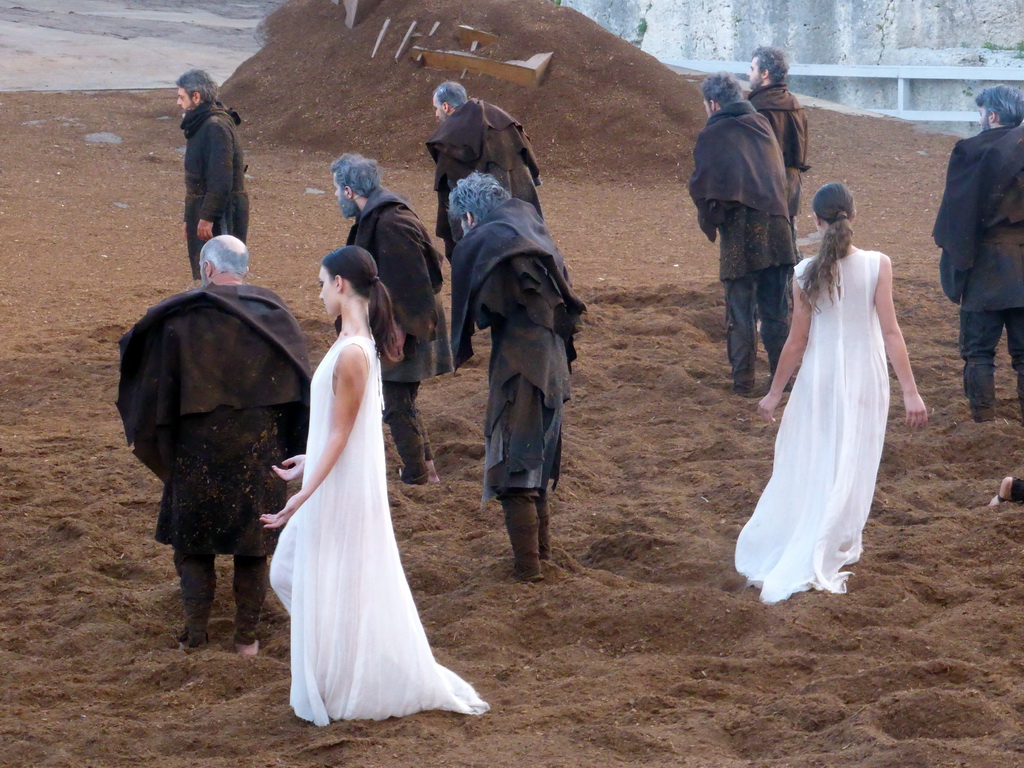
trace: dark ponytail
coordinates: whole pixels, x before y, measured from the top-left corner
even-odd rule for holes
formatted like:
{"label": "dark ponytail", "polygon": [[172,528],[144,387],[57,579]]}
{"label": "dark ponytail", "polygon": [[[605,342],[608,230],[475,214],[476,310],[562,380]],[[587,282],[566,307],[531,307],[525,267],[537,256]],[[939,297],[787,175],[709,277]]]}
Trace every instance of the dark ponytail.
{"label": "dark ponytail", "polygon": [[331,278],[340,277],[349,282],[356,294],[368,300],[369,308],[369,323],[372,336],[379,353],[386,360],[394,362],[402,359],[402,350],[399,344],[397,327],[394,320],[392,304],[389,292],[380,280],[376,264],[369,252],[359,246],[347,246],[327,254],[322,260],[322,264]]}
{"label": "dark ponytail", "polygon": [[818,300],[825,295],[834,302],[839,276],[839,260],[846,256],[852,244],[853,231],[850,220],[856,213],[852,194],[846,186],[840,183],[829,183],[820,188],[813,198],[812,207],[817,218],[827,223],[828,227],[823,234],[818,255],[809,265],[804,274],[802,289],[809,304],[816,309]]}

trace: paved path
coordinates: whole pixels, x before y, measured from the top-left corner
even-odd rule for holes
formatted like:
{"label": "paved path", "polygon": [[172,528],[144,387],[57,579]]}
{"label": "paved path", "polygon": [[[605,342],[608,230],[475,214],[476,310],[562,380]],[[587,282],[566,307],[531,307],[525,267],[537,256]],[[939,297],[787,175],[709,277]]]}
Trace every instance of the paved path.
{"label": "paved path", "polygon": [[123,0],[0,0],[0,91],[140,89],[170,87],[181,72],[193,67],[205,69],[221,83],[244,61],[258,50],[257,28],[261,20],[284,0]]}

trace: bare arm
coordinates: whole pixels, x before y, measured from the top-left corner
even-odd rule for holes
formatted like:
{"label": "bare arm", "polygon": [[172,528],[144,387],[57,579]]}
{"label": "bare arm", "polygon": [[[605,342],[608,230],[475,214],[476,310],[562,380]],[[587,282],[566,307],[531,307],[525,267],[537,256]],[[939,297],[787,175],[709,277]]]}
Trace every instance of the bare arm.
{"label": "bare arm", "polygon": [[793,313],[789,333],[779,359],[769,392],[758,404],[758,414],[767,421],[774,422],[774,411],[780,401],[785,388],[802,359],[807,343],[811,319],[811,308],[798,281],[795,278],[792,282],[793,300]]}
{"label": "bare arm", "polygon": [[896,317],[892,294],[893,278],[891,260],[882,253],[874,302],[881,328],[886,353],[893,367],[902,390],[906,412],[906,423],[913,427],[924,426],[927,422],[927,414],[926,407],[918,392],[904,339]]}
{"label": "bare arm", "polygon": [[260,516],[266,528],[281,528],[321,485],[337,462],[345,448],[355,422],[368,378],[369,370],[364,352],[356,345],[351,345],[342,351],[335,365],[333,379],[334,401],[330,416],[328,440],[322,455],[300,491],[290,498],[284,508],[276,514]]}

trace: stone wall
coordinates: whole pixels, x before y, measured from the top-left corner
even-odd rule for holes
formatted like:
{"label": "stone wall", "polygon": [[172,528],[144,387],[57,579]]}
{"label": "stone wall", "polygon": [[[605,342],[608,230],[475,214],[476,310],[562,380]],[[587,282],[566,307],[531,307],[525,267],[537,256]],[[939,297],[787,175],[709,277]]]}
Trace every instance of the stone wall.
{"label": "stone wall", "polygon": [[[1020,66],[1024,80],[1024,0],[561,0],[562,5],[571,6],[661,60],[705,59],[746,60],[757,45],[772,44],[788,50],[794,62],[810,64],[886,64]],[[896,83],[892,81],[803,78],[793,82],[795,90],[865,108],[896,108]],[[972,110],[971,96],[983,83],[918,82],[911,88],[909,109]]]}

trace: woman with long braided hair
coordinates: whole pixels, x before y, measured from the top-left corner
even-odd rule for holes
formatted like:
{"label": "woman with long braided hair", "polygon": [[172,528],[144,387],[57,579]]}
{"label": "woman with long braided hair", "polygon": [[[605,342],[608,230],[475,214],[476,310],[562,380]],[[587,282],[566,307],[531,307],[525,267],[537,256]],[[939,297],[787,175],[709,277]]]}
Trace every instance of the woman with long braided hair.
{"label": "woman with long braided hair", "polygon": [[793,321],[769,391],[758,405],[758,413],[770,423],[793,373],[800,367],[776,440],[773,473],[752,516],[740,534],[735,555],[736,569],[761,590],[761,599],[768,604],[780,601],[799,591],[813,589],[843,593],[850,573],[840,569],[860,559],[862,532],[869,513],[884,440],[889,402],[888,355],[903,392],[907,424],[914,427],[926,425],[927,411],[917,389],[893,303],[891,262],[884,253],[857,249],[852,243],[855,208],[851,191],[841,183],[822,186],[812,203],[822,241],[817,255],[798,264],[793,275]]}

